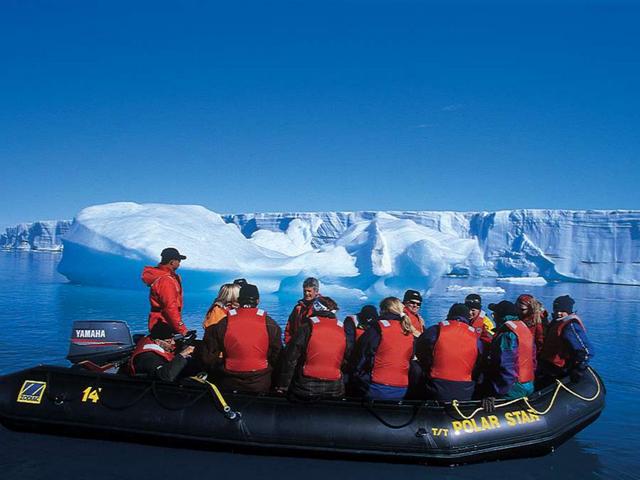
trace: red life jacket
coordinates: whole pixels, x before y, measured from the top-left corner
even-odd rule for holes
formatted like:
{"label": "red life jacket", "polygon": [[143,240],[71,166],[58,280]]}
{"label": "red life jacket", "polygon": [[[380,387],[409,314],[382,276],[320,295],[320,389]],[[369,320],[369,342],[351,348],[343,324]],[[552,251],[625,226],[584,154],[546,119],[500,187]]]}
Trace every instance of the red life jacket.
{"label": "red life jacket", "polygon": [[567,362],[570,358],[570,353],[562,336],[563,331],[566,326],[575,321],[586,331],[582,322],[577,315],[572,314],[557,320],[550,324],[545,337],[544,342],[540,358],[560,368],[564,368]]}
{"label": "red life jacket", "polygon": [[471,381],[474,367],[479,353],[477,344],[478,336],[475,329],[466,323],[454,320],[446,320],[439,323],[439,334],[433,349],[433,362],[431,367],[430,378],[454,381]]}
{"label": "red life jacket", "polygon": [[310,319],[311,333],[306,352],[306,358],[303,368],[303,374],[304,376],[322,380],[334,381],[342,378],[341,368],[346,348],[346,335],[343,327],[343,323],[334,318],[322,317],[313,317]]}
{"label": "red life jacket", "polygon": [[506,327],[517,336],[518,344],[518,382],[524,383],[533,381],[535,376],[534,367],[534,348],[535,340],[530,330],[524,322],[520,321],[508,321],[504,323]]}
{"label": "red life jacket", "polygon": [[415,314],[412,312],[406,307],[404,307],[404,312],[410,319],[413,326],[420,334],[423,333],[424,329],[424,324],[421,318],[418,314]]}
{"label": "red life jacket", "polygon": [[480,311],[479,315],[471,322],[471,326],[475,329],[476,333],[483,342],[487,343],[491,343],[493,337],[490,332],[487,331],[484,321],[485,317],[484,312]]}
{"label": "red life jacket", "polygon": [[136,374],[134,364],[136,357],[141,354],[150,352],[160,356],[168,362],[172,361],[176,357],[174,353],[165,351],[160,345],[155,343],[152,339],[145,335],[137,344],[129,361],[129,372],[132,376]]}
{"label": "red life jacket", "polygon": [[413,344],[414,338],[412,334],[405,335],[399,321],[381,319],[379,322],[381,333],[381,338],[379,346],[375,355],[371,379],[375,383],[396,387],[408,387],[408,376],[410,360],[413,354]]}
{"label": "red life jacket", "polygon": [[[544,343],[544,327],[542,322],[538,323],[534,321],[533,314],[532,314],[520,319],[522,320],[529,329],[533,335],[535,340],[536,348],[539,355],[541,351]],[[544,322],[544,314],[546,314],[546,310],[541,313],[541,317]]]}
{"label": "red life jacket", "polygon": [[268,360],[269,338],[266,323],[266,315],[264,311],[256,308],[242,308],[228,311],[227,326],[224,339],[225,369],[230,372],[253,372],[268,369]]}

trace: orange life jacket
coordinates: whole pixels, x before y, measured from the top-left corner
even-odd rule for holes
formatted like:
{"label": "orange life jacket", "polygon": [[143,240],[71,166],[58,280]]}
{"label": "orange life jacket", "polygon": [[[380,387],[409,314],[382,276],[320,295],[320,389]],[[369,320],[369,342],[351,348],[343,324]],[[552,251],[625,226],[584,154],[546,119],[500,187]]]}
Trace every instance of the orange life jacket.
{"label": "orange life jacket", "polygon": [[264,370],[268,367],[268,358],[269,338],[266,323],[266,315],[264,311],[256,308],[240,308],[229,311],[227,317],[227,326],[224,338],[225,369],[230,372],[252,372]]}
{"label": "orange life jacket", "polygon": [[346,348],[346,335],[343,327],[343,323],[334,318],[322,317],[312,317],[310,321],[311,333],[307,347],[306,354],[306,358],[303,368],[303,375],[307,377],[332,381],[338,380],[342,377],[341,368]]}
{"label": "orange life jacket", "polygon": [[220,305],[215,305],[211,310],[206,316],[203,322],[203,328],[205,329],[210,326],[218,323],[228,315],[229,308],[218,306]]}
{"label": "orange life jacket", "polygon": [[580,318],[576,314],[572,314],[557,320],[550,324],[544,339],[544,343],[540,357],[544,360],[560,368],[564,368],[567,362],[570,358],[570,353],[567,348],[566,343],[562,338],[563,329],[573,322],[577,322],[586,331]]}
{"label": "orange life jacket", "polygon": [[468,324],[454,320],[446,320],[439,323],[439,334],[433,349],[433,361],[430,373],[430,378],[454,381],[471,381],[474,367],[479,353],[477,344],[478,338],[476,330]]}
{"label": "orange life jacket", "polygon": [[136,374],[134,364],[134,362],[137,356],[143,353],[153,353],[163,358],[168,362],[172,361],[176,355],[172,352],[168,352],[159,345],[155,343],[152,339],[145,335],[137,344],[129,361],[129,372],[132,376]]}
{"label": "orange life jacket", "polygon": [[381,340],[375,355],[372,373],[372,382],[397,387],[408,387],[408,376],[410,360],[413,354],[413,344],[414,338],[412,334],[405,335],[399,321],[382,319],[378,321],[381,328]]}
{"label": "orange life jacket", "polygon": [[507,321],[504,325],[517,336],[518,342],[518,382],[524,383],[533,381],[535,376],[534,367],[534,349],[535,339],[530,330],[524,322],[520,321]]}

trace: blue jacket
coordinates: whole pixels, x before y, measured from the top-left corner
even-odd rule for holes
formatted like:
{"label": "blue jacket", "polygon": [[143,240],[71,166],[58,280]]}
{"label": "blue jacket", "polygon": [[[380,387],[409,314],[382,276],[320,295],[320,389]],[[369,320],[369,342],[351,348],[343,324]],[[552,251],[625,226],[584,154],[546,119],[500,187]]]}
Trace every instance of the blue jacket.
{"label": "blue jacket", "polygon": [[[511,320],[515,321],[519,319],[514,316],[508,316],[503,319],[502,324],[498,325],[497,332],[491,344],[488,361],[487,375],[493,394],[503,398],[517,398],[529,395],[534,392],[534,381],[524,383],[518,382],[518,356],[519,352],[517,335],[510,330],[504,327],[504,322]],[[535,370],[535,343],[533,349],[534,372]]]}

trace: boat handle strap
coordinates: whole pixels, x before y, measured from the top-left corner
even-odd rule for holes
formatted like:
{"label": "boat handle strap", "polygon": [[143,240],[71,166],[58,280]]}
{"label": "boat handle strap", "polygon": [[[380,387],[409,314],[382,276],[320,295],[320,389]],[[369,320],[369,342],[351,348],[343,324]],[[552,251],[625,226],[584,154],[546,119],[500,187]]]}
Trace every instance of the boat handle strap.
{"label": "boat handle strap", "polygon": [[190,378],[200,383],[205,384],[209,386],[214,396],[220,404],[226,417],[231,420],[234,420],[240,416],[240,412],[233,411],[226,401],[224,397],[216,385],[204,379],[197,376],[190,377]]}

